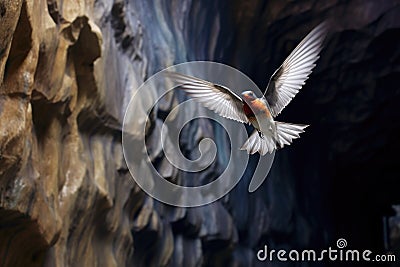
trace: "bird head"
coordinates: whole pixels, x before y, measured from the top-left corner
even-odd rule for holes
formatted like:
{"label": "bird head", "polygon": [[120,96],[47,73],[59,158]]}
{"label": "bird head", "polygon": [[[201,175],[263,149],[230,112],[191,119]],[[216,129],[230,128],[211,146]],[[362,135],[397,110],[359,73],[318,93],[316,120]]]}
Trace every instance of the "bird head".
{"label": "bird head", "polygon": [[249,102],[255,100],[257,97],[253,91],[245,91],[241,93],[242,98],[247,102]]}

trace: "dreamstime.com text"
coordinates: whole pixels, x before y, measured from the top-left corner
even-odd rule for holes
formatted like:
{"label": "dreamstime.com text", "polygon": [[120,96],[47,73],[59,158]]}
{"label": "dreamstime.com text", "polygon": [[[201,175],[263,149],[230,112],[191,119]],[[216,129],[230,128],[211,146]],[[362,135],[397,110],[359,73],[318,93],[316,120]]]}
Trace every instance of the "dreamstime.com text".
{"label": "dreamstime.com text", "polygon": [[347,245],[347,241],[343,238],[339,238],[336,243],[337,248],[328,247],[328,249],[324,249],[320,251],[312,250],[313,249],[305,250],[292,250],[288,251],[283,249],[278,250],[270,249],[265,244],[264,247],[257,252],[257,259],[260,261],[297,261],[350,261],[356,262],[363,261],[370,262],[368,261],[379,262],[396,262],[396,255],[392,254],[380,254],[382,255],[375,254],[370,250],[344,249]]}

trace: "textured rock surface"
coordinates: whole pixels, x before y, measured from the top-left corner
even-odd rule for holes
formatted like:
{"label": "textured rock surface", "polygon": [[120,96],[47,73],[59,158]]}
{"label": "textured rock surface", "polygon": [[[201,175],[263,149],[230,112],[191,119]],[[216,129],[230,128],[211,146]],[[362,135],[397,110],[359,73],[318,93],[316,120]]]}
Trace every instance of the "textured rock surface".
{"label": "textured rock surface", "polygon": [[[255,252],[265,244],[275,248],[319,248],[334,244],[338,237],[344,237],[354,246],[383,250],[381,217],[388,214],[390,205],[400,202],[398,161],[400,120],[397,104],[399,100],[400,44],[400,1],[307,1],[295,2],[273,1],[145,1],[99,0],[95,1],[39,0],[0,0],[0,266],[262,266],[255,258]],[[256,81],[261,87],[265,87],[269,76],[290,51],[314,25],[326,18],[334,18],[333,28],[316,70],[304,89],[282,115],[283,121],[309,123],[313,126],[295,145],[278,153],[270,177],[259,190],[252,194],[247,193],[249,177],[245,177],[225,199],[204,207],[188,209],[165,206],[146,196],[130,179],[122,154],[120,125],[131,94],[147,77],[169,65],[190,60],[214,60],[237,67]],[[215,136],[219,142],[224,142],[224,136],[208,122],[194,122],[183,133],[187,151],[196,144],[196,137]],[[225,163],[223,157],[198,178],[203,183],[220,172]],[[163,112],[176,102],[174,97],[154,114],[152,126],[159,125]],[[165,175],[178,182],[185,182],[183,174],[173,169],[164,169]],[[267,266],[282,266],[277,261]]]}

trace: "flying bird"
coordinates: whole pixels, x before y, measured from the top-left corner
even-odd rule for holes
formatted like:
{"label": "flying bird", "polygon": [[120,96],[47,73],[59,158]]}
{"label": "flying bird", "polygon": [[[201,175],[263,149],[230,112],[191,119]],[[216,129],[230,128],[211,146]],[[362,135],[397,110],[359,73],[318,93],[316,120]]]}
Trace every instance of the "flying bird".
{"label": "flying bird", "polygon": [[188,96],[201,103],[206,107],[223,117],[254,126],[255,130],[245,142],[240,149],[245,150],[250,154],[258,152],[263,155],[291,144],[293,140],[300,137],[299,134],[304,132],[304,129],[310,125],[285,123],[273,120],[290,102],[302,87],[315,66],[322,48],[322,44],[326,36],[326,23],[322,23],[315,28],[302,40],[270,78],[266,91],[262,97],[257,97],[253,91],[243,91],[240,97],[227,87],[194,77],[174,72],[167,72],[168,77],[181,84],[179,88],[184,90]]}

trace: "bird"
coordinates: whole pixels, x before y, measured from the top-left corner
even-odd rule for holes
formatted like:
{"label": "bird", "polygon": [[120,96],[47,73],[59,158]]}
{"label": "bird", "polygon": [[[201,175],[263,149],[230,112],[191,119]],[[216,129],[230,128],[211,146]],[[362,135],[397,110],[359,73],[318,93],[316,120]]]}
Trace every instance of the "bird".
{"label": "bird", "polygon": [[327,23],[323,22],[313,29],[294,49],[270,78],[268,85],[263,96],[259,97],[252,91],[243,91],[240,96],[235,93],[226,86],[210,82],[193,76],[171,71],[167,71],[167,77],[180,84],[177,88],[182,89],[191,98],[223,117],[237,121],[245,124],[251,124],[255,129],[251,135],[239,149],[246,150],[248,154],[254,154],[258,152],[262,156],[289,145],[303,133],[305,128],[309,126],[305,124],[293,124],[274,120],[291,101],[303,86],[314,68],[322,50],[322,45],[327,33]]}

